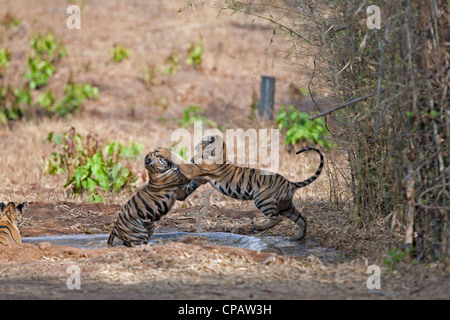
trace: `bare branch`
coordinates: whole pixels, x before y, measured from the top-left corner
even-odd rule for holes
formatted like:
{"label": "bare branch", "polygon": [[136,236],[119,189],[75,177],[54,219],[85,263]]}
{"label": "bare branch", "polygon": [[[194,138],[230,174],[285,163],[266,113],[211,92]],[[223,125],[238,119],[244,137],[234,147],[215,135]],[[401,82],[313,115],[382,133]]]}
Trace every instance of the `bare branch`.
{"label": "bare branch", "polygon": [[373,92],[369,94],[368,94],[350,101],[342,105],[337,106],[328,110],[318,114],[310,117],[309,120],[311,120],[311,121],[317,118],[327,115],[331,113],[339,110],[349,106],[356,103],[364,100],[377,94],[377,92]]}

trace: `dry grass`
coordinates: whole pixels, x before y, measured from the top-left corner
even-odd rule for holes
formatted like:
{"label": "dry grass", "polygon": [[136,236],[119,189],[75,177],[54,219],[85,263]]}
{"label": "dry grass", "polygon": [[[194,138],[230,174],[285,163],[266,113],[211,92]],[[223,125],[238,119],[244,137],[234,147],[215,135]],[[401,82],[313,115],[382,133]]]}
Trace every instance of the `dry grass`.
{"label": "dry grass", "polygon": [[[100,88],[100,100],[85,103],[84,112],[65,121],[45,118],[26,123],[20,122],[14,123],[11,128],[0,128],[0,137],[2,145],[2,160],[0,164],[0,197],[14,200],[41,201],[83,201],[65,194],[63,188],[65,177],[47,176],[43,174],[42,156],[51,153],[50,145],[41,143],[50,132],[61,133],[74,126],[80,134],[85,135],[90,132],[97,132],[101,139],[127,142],[131,139],[143,143],[145,152],[159,145],[171,145],[170,132],[179,127],[178,119],[182,116],[182,110],[191,103],[205,107],[208,118],[229,127],[257,128],[261,125],[248,119],[253,91],[259,91],[260,75],[269,74],[277,77],[277,93],[282,101],[287,99],[289,83],[304,83],[305,79],[300,79],[286,68],[293,62],[280,59],[281,53],[289,49],[290,44],[281,37],[275,37],[275,43],[269,44],[272,35],[266,24],[258,21],[248,28],[249,17],[232,16],[206,4],[187,8],[184,1],[142,4],[138,2],[83,1],[82,12],[82,27],[81,31],[69,30],[65,27],[65,2],[46,0],[35,6],[23,2],[5,2],[0,8],[0,18],[9,13],[23,21],[20,26],[12,30],[3,29],[3,46],[12,50],[12,61],[7,74],[11,82],[19,84],[25,64],[30,40],[35,32],[52,30],[67,46],[69,54],[58,66],[57,72],[51,79],[49,87],[58,94],[62,93],[64,83],[71,74],[76,81],[88,82]],[[197,41],[198,36],[204,44],[203,65],[198,71],[184,65],[187,48],[191,42]],[[114,43],[122,43],[132,51],[130,58],[117,65],[109,61],[109,50]],[[146,63],[154,64],[158,69],[160,84],[147,91],[143,80]],[[172,76],[163,76],[164,59],[174,51],[180,56],[180,71]],[[298,174],[314,169],[300,165],[308,155],[296,160],[297,166],[279,168],[281,173],[294,180]],[[107,197],[107,203],[122,203],[130,194]],[[160,96],[169,100],[167,109],[161,108],[155,103]],[[293,158],[283,151],[280,156],[282,166]],[[139,160],[131,165],[136,169],[143,167]],[[175,14],[180,6],[184,12]],[[166,121],[158,121],[162,116]]]}
{"label": "dry grass", "polygon": [[[7,272],[9,279],[13,279],[16,285],[14,289],[19,296],[25,294],[21,289],[24,280],[28,280],[28,294],[32,296],[37,295],[44,289],[48,291],[47,295],[52,296],[57,293],[63,296],[70,296],[71,292],[57,288],[58,283],[65,282],[65,270],[69,265],[76,264],[81,268],[83,277],[82,294],[106,295],[110,293],[128,292],[128,298],[143,296],[150,298],[165,298],[170,291],[170,298],[191,298],[200,299],[209,295],[209,299],[214,298],[294,298],[318,297],[325,298],[348,297],[357,298],[370,297],[370,292],[364,289],[365,276],[364,264],[331,266],[312,256],[306,259],[299,259],[252,251],[245,249],[175,243],[168,244],[130,249],[100,249],[92,250],[70,249],[61,250],[56,247],[25,245],[23,250],[28,250],[29,256],[35,257],[21,263],[0,265],[0,274]],[[47,282],[47,288],[35,286],[31,280],[37,277]],[[2,250],[2,256],[8,253],[12,256],[17,246]],[[8,280],[2,286],[6,292],[13,291]],[[39,267],[39,274],[31,275]],[[39,255],[41,260],[35,260]]]}
{"label": "dry grass", "polygon": [[[208,245],[198,245],[178,243],[168,243],[149,247],[102,249],[89,250],[42,245],[38,247],[30,244],[0,248],[0,257],[9,257],[9,263],[0,263],[0,275],[2,275],[2,291],[0,297],[4,298],[13,292],[15,297],[32,298],[45,296],[51,298],[97,298],[101,297],[133,299],[137,298],[158,299],[321,299],[430,298],[447,298],[449,291],[448,282],[439,277],[442,271],[420,266],[414,267],[407,272],[392,271],[382,268],[382,291],[371,291],[366,288],[367,266],[374,261],[356,259],[342,263],[327,263],[313,256],[301,259],[241,249]],[[74,265],[80,266],[82,279],[81,290],[71,291],[64,288],[67,278],[66,267]],[[27,253],[27,260],[17,253]]]}

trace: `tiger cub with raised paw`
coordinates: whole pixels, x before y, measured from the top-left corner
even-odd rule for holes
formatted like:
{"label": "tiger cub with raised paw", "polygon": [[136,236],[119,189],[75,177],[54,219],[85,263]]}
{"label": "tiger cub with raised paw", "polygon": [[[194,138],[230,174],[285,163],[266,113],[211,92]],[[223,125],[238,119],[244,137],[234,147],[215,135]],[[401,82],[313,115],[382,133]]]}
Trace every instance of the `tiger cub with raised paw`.
{"label": "tiger cub with raised paw", "polygon": [[168,159],[177,165],[183,175],[190,179],[206,178],[215,189],[226,195],[236,199],[247,200],[254,200],[255,205],[266,217],[268,221],[261,225],[252,226],[252,228],[261,231],[273,227],[282,221],[283,217],[290,219],[299,226],[299,232],[291,240],[302,240],[306,235],[306,220],[294,206],[292,201],[295,191],[310,184],[318,178],[323,168],[324,158],[321,152],[315,148],[307,148],[300,150],[296,154],[311,150],[317,152],[321,158],[319,167],[312,177],[300,182],[292,182],[278,174],[252,168],[240,167],[228,162],[226,156],[226,145],[220,135],[205,137],[195,148],[197,152],[190,162],[186,162],[177,155],[166,148],[161,147],[156,149],[157,155]]}
{"label": "tiger cub with raised paw", "polygon": [[13,201],[6,204],[0,201],[0,211],[1,209],[0,218],[0,244],[6,245],[9,244],[18,244],[22,243],[21,238],[20,232],[18,227],[19,223],[23,218],[23,211],[27,208],[28,204],[26,202],[16,205]]}
{"label": "tiger cub with raised paw", "polygon": [[164,158],[156,156],[154,152],[149,152],[145,158],[145,167],[148,173],[148,183],[134,195],[124,206],[121,210],[108,240],[108,245],[112,247],[115,237],[123,241],[124,245],[129,247],[148,243],[149,238],[153,235],[154,222],[159,220],[170,211],[176,200],[183,200],[194,191],[202,184],[208,182],[200,180],[199,181],[187,179],[174,164]]}

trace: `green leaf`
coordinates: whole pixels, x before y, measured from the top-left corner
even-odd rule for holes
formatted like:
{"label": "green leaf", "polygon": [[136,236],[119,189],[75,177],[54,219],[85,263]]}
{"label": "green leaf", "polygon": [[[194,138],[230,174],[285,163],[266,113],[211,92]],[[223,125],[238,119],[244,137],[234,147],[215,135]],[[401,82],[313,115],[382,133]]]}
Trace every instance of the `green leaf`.
{"label": "green leaf", "polygon": [[88,189],[89,192],[92,193],[95,191],[95,187],[97,186],[97,181],[96,181],[93,179],[89,177],[87,179],[87,183],[85,188]]}
{"label": "green leaf", "polygon": [[56,145],[60,145],[64,142],[62,142],[63,135],[61,134],[57,136],[56,136],[53,141]]}
{"label": "green leaf", "polygon": [[107,154],[110,156],[114,155],[119,153],[120,144],[117,142],[115,142],[113,141],[105,147]]}
{"label": "green leaf", "polygon": [[309,141],[309,142],[321,145],[330,145],[332,144],[327,144],[322,136],[329,135],[323,119],[319,118],[312,121],[309,120],[310,115],[305,112],[299,112],[292,106],[283,106],[277,116],[275,121],[278,123],[280,130],[286,130],[285,144],[290,145],[290,144],[294,145],[302,141]]}
{"label": "green leaf", "polygon": [[108,192],[110,185],[110,183],[107,170],[106,165],[103,159],[103,155],[101,151],[98,151],[93,157],[92,155],[91,164],[91,168],[94,175],[97,180],[99,185],[102,187],[105,192]]}
{"label": "green leaf", "polygon": [[124,186],[127,181],[129,177],[131,172],[130,171],[127,167],[124,167],[119,163],[112,167],[111,172],[112,184],[113,192],[118,193],[123,186]]}
{"label": "green leaf", "polygon": [[50,132],[46,138],[43,142],[45,143],[46,142],[51,142],[53,138],[54,132]]}
{"label": "green leaf", "polygon": [[80,188],[81,184],[81,182],[85,180],[89,175],[90,167],[90,163],[87,163],[86,165],[78,167],[77,168],[75,171],[74,175],[75,181],[75,188],[78,189]]}
{"label": "green leaf", "polygon": [[139,156],[143,149],[142,143],[135,143],[132,141],[131,140],[128,147],[127,147],[120,145],[120,156],[122,156],[128,159],[135,158]]}
{"label": "green leaf", "polygon": [[439,112],[438,112],[435,110],[431,110],[429,114],[431,118],[432,117],[436,117],[439,116]]}

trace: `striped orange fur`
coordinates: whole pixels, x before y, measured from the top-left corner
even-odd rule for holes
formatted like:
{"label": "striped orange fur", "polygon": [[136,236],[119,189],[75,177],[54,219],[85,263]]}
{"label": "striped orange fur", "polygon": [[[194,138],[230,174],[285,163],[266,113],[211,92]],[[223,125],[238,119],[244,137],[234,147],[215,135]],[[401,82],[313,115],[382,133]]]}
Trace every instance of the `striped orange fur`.
{"label": "striped orange fur", "polygon": [[10,202],[7,204],[0,202],[1,215],[0,216],[0,244],[18,244],[22,242],[18,226],[19,221],[23,220],[23,212],[27,206],[27,203],[21,203],[17,205],[13,202]]}
{"label": "striped orange fur", "polygon": [[147,170],[149,179],[147,184],[134,195],[124,206],[121,210],[112,230],[107,245],[112,246],[116,237],[123,241],[124,245],[131,246],[146,244],[153,233],[154,222],[159,220],[170,211],[176,200],[183,200],[203,183],[187,179],[173,163],[150,152],[145,159],[145,166]]}
{"label": "striped orange fur", "polygon": [[310,184],[318,178],[323,168],[324,158],[321,152],[315,148],[307,148],[300,150],[297,154],[310,150],[318,152],[320,159],[319,167],[313,176],[301,182],[292,182],[278,174],[265,172],[258,169],[242,167],[227,162],[226,155],[226,145],[220,135],[205,137],[196,148],[198,152],[190,162],[186,162],[177,155],[166,148],[156,148],[157,155],[168,159],[176,164],[183,175],[190,179],[205,178],[217,190],[226,195],[236,199],[247,200],[253,200],[257,208],[269,219],[265,224],[252,226],[257,230],[266,230],[280,223],[283,217],[290,219],[298,225],[300,230],[293,240],[302,240],[306,235],[306,220],[294,206],[292,202],[295,191]]}

